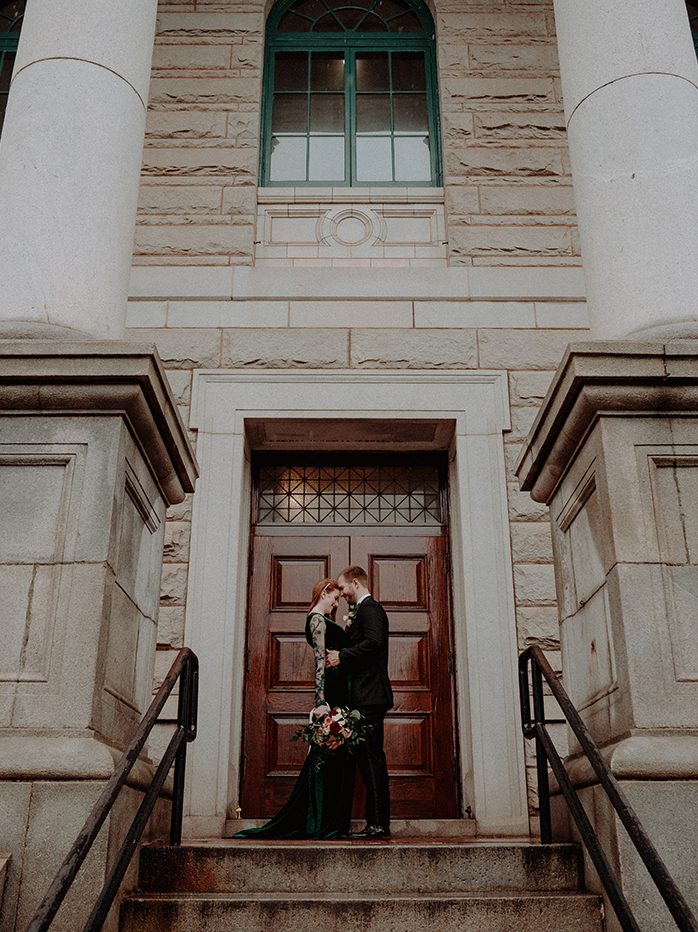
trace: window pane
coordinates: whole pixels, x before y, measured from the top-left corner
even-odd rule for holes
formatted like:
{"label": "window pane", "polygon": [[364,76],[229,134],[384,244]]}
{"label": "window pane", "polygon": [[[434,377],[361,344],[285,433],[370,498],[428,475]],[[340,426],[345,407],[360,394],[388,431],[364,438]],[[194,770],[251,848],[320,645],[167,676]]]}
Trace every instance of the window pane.
{"label": "window pane", "polygon": [[391,20],[389,24],[390,31],[401,33],[417,33],[422,31],[420,22],[417,16],[413,12],[409,12]]}
{"label": "window pane", "polygon": [[323,136],[323,137],[310,137],[310,158],[309,181],[344,181],[344,136],[335,137]]}
{"label": "window pane", "polygon": [[392,181],[391,137],[369,137],[357,137],[356,142],[357,168],[357,181],[374,181],[381,182]]}
{"label": "window pane", "polygon": [[344,90],[344,57],[342,52],[329,52],[327,53],[313,53],[311,60],[311,90]]}
{"label": "window pane", "polygon": [[388,30],[386,23],[381,19],[372,14],[368,14],[364,21],[361,24],[358,31],[361,32],[375,33],[379,32],[384,33]]}
{"label": "window pane", "polygon": [[416,94],[406,95],[394,95],[394,124],[395,132],[416,133],[428,133],[427,103],[426,96]]}
{"label": "window pane", "polygon": [[279,137],[273,136],[271,142],[270,181],[306,181],[306,137]]}
{"label": "window pane", "polygon": [[357,124],[356,132],[360,134],[381,133],[390,133],[390,97],[386,95],[358,95],[356,102]]}
{"label": "window pane", "polygon": [[309,18],[314,21],[315,20],[326,12],[326,8],[322,1],[323,0],[302,0],[294,5],[292,10],[296,13],[301,14]]}
{"label": "window pane", "polygon": [[356,77],[358,90],[389,90],[388,53],[361,53],[356,54]]}
{"label": "window pane", "polygon": [[395,154],[395,181],[431,181],[431,167],[429,141],[427,137],[394,137]]}
{"label": "window pane", "polygon": [[404,3],[397,2],[397,0],[379,0],[373,8],[373,12],[385,19],[393,17],[405,12],[407,8]]}
{"label": "window pane", "polygon": [[308,72],[308,52],[278,52],[275,57],[275,90],[299,90],[303,91],[307,90]]}
{"label": "window pane", "polygon": [[296,15],[292,10],[283,15],[278,25],[279,32],[306,32],[310,30],[311,26],[311,21],[303,17]]}
{"label": "window pane", "polygon": [[334,33],[343,31],[345,30],[333,13],[328,13],[316,22],[315,26],[313,27],[314,31],[323,32],[330,32]]}
{"label": "window pane", "polygon": [[311,95],[310,114],[311,119],[310,129],[313,134],[325,133],[344,134],[344,95],[332,94],[315,95]]}
{"label": "window pane", "polygon": [[307,95],[287,94],[281,95],[275,95],[272,112],[272,130],[273,134],[282,133],[305,133],[307,129]]}
{"label": "window pane", "polygon": [[393,91],[422,91],[426,89],[426,80],[423,52],[397,52],[392,55]]}

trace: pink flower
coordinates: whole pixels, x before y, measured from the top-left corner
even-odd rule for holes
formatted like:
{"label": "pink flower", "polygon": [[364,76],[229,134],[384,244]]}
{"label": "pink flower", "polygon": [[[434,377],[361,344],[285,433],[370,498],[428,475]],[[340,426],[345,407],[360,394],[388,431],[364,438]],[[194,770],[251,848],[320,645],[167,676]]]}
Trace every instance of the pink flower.
{"label": "pink flower", "polygon": [[321,718],[329,713],[330,713],[330,707],[325,702],[312,710],[312,715],[316,718]]}

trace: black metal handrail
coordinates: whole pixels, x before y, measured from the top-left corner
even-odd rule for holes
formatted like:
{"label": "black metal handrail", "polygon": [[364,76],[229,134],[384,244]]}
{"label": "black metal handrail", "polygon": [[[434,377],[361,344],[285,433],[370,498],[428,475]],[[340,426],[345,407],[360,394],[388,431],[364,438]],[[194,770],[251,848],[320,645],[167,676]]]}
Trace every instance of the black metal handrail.
{"label": "black metal handrail", "polygon": [[[624,932],[640,932],[639,927],[572,782],[546,728],[543,687],[544,677],[618,816],[681,932],[698,932],[698,921],[682,895],[612,772],[606,763],[577,710],[539,647],[533,646],[521,653],[519,660],[519,679],[522,722],[524,737],[535,739],[539,803],[541,842],[552,843],[548,761],[574,819],[583,842],[596,869]],[[531,694],[533,699],[533,717],[531,713]]]}
{"label": "black metal handrail", "polygon": [[181,841],[183,801],[187,743],[195,739],[197,726],[198,681],[198,658],[189,648],[182,648],[143,718],[133,739],[104,788],[29,925],[26,932],[44,932],[49,929],[58,910],[141,752],[161,712],[177,681],[181,678],[179,691],[177,725],[106,879],[103,887],[82,932],[97,932],[101,929],[174,761],[172,805],[170,828],[170,844],[179,845]]}

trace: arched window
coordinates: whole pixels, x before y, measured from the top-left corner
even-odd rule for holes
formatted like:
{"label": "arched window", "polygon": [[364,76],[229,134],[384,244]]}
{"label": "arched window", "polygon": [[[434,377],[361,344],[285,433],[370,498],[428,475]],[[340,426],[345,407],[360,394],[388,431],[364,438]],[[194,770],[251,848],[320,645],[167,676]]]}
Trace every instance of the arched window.
{"label": "arched window", "polygon": [[421,0],[279,0],[267,22],[261,169],[262,183],[290,185],[440,185],[440,165],[433,20]]}
{"label": "arched window", "polygon": [[22,20],[27,0],[11,0],[7,2],[0,1],[0,132],[3,123],[9,89]]}
{"label": "arched window", "polygon": [[689,0],[691,1],[686,3],[695,47],[698,55],[698,4],[697,0]]}

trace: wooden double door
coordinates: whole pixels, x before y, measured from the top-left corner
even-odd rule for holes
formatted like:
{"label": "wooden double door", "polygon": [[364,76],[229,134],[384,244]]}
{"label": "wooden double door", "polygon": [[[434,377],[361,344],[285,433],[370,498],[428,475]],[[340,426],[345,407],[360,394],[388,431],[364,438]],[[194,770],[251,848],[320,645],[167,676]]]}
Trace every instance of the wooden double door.
{"label": "wooden double door", "polygon": [[[371,593],[384,605],[390,620],[390,649],[389,672],[396,702],[385,723],[385,748],[389,765],[392,817],[406,819],[456,818],[459,814],[459,788],[451,638],[449,577],[447,570],[447,541],[442,529],[402,529],[392,535],[381,529],[373,533],[333,530],[330,534],[257,529],[253,536],[248,616],[241,801],[243,818],[269,818],[287,800],[304,759],[307,746],[290,740],[297,728],[305,723],[313,701],[313,657],[303,634],[311,589],[321,577],[334,577],[351,562],[367,568]],[[354,816],[363,816],[363,788],[358,774]],[[347,610],[344,600],[339,600],[338,621]]]}

